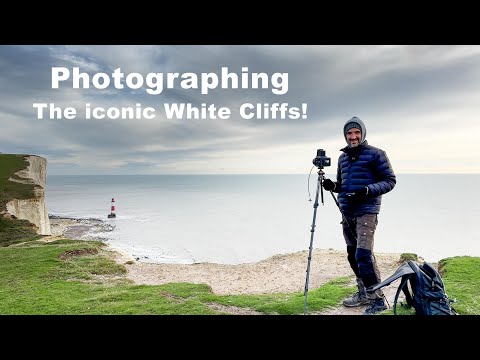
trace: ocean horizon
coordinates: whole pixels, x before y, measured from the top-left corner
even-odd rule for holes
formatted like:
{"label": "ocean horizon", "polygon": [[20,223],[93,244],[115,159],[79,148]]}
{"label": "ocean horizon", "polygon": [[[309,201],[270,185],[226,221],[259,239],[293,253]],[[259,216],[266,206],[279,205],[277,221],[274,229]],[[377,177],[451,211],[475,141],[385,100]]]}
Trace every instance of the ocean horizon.
{"label": "ocean horizon", "polygon": [[[259,261],[274,255],[309,250],[314,201],[318,175],[313,171],[308,182],[308,174],[235,175],[231,174],[213,175],[47,175],[46,204],[48,213],[55,216],[83,219],[90,218],[100,219],[113,227],[112,231],[96,234],[112,247],[128,252],[143,261],[186,264],[204,262],[235,264]],[[480,190],[476,187],[480,179],[480,174],[397,174],[397,184],[393,191],[383,196],[375,240],[374,252],[393,253],[415,253],[432,262],[451,256],[480,256],[480,244],[474,224],[480,215]],[[341,215],[330,193],[324,191],[324,205],[320,204],[317,210],[313,246],[317,248],[344,250],[345,245],[341,231]],[[108,219],[112,197],[115,198],[116,218]],[[326,174],[327,178],[334,179],[334,175]]]}

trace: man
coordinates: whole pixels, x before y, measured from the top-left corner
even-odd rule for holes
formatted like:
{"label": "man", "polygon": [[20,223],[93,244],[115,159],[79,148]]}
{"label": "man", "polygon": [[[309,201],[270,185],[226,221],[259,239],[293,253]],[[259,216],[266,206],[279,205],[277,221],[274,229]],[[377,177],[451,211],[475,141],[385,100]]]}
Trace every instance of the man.
{"label": "man", "polygon": [[377,217],[380,210],[382,195],[387,193],[393,189],[396,183],[396,177],[385,151],[368,144],[366,140],[366,128],[362,120],[357,117],[352,117],[343,127],[344,136],[348,146],[343,149],[338,161],[337,178],[335,183],[329,179],[323,180],[323,189],[338,193],[338,200],[342,214],[342,221],[343,233],[347,247],[347,259],[356,276],[358,291],[350,298],[344,300],[343,304],[348,307],[367,305],[364,315],[373,315],[387,309],[381,289],[374,292],[367,292],[366,289],[380,282],[380,275],[373,252],[374,240],[374,235],[377,223]]}

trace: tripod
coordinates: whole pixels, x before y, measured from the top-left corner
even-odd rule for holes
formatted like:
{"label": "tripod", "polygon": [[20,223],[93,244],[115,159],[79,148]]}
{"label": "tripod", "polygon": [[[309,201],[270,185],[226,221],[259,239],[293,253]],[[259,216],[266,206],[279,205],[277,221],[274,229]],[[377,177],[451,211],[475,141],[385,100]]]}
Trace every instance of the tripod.
{"label": "tripod", "polygon": [[[305,316],[307,311],[308,293],[309,277],[311,260],[313,247],[313,242],[315,227],[316,218],[316,214],[319,203],[318,204],[319,192],[321,195],[321,203],[324,204],[323,189],[322,185],[324,178],[323,166],[319,166],[318,176],[317,187],[314,205],[313,204],[314,210],[313,219],[311,229],[311,234],[308,259],[306,274],[306,278],[304,294],[305,298],[304,303],[304,314]],[[342,215],[342,219],[347,223],[349,229],[352,233],[353,236],[356,240],[356,235],[353,231],[347,218],[344,214],[340,207],[338,200],[334,197],[333,191],[330,191],[330,193],[340,211]]]}
{"label": "tripod", "polygon": [[307,312],[308,292],[309,278],[312,253],[314,233],[315,230],[316,214],[319,203],[318,204],[319,191],[321,195],[321,201],[324,205],[323,189],[322,185],[324,177],[323,166],[319,166],[317,186],[315,200],[313,207],[314,207],[313,219],[311,229],[311,234],[308,259],[306,274],[306,278],[304,294],[305,298],[304,303],[304,316]]}

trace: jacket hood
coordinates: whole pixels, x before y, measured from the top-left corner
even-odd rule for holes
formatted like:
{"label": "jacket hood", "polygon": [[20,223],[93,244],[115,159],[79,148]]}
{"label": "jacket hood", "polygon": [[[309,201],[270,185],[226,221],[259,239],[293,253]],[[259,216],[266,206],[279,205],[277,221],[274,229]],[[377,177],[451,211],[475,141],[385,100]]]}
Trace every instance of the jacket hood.
{"label": "jacket hood", "polygon": [[360,142],[360,144],[364,144],[363,143],[366,139],[367,130],[365,125],[361,119],[355,116],[354,116],[345,123],[343,128],[344,138],[348,145],[348,142],[346,137],[346,133],[349,129],[354,128],[358,128],[361,130],[362,136]]}

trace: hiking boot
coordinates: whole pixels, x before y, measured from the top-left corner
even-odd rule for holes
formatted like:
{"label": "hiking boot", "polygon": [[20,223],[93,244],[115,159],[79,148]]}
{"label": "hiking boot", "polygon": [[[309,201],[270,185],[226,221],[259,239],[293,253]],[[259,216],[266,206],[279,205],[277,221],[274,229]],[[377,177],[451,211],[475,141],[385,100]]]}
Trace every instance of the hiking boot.
{"label": "hiking boot", "polygon": [[357,278],[356,280],[357,284],[358,292],[353,295],[352,297],[348,298],[343,301],[343,305],[347,307],[355,307],[363,305],[370,303],[369,302],[366,295],[366,289],[361,278]]}
{"label": "hiking boot", "polygon": [[370,300],[370,305],[367,307],[362,315],[375,315],[382,311],[386,310],[388,308],[387,307],[383,299],[379,298],[380,299],[376,299]]}
{"label": "hiking boot", "polygon": [[367,304],[371,303],[370,302],[367,298],[365,293],[363,292],[358,291],[351,297],[344,300],[343,301],[343,305],[347,307],[355,307]]}

